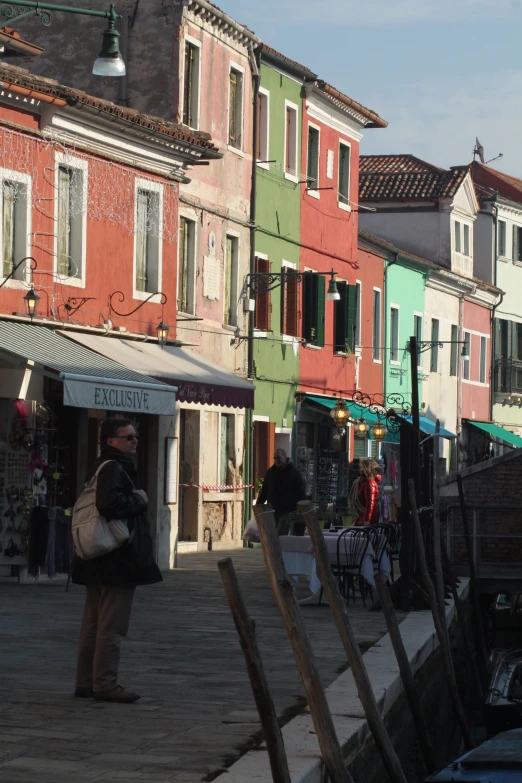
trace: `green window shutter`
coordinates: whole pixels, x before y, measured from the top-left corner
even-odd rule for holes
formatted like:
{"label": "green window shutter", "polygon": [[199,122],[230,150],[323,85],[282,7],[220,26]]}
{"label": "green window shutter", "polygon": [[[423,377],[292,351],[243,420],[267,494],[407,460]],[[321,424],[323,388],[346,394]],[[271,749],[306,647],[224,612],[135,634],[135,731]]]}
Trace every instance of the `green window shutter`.
{"label": "green window shutter", "polygon": [[347,350],[353,353],[355,349],[356,316],[357,312],[357,285],[346,285],[346,297],[345,301],[346,309],[346,336],[345,340]]}
{"label": "green window shutter", "polygon": [[14,184],[5,181],[3,184],[3,276],[7,277],[13,270],[15,263],[15,216],[16,188]]}
{"label": "green window shutter", "polygon": [[315,301],[317,317],[316,324],[316,339],[315,344],[320,347],[324,347],[324,341],[325,305],[325,277],[318,275],[315,276],[316,286],[315,284],[316,296]]}
{"label": "green window shutter", "polygon": [[354,448],[353,455],[354,459],[361,459],[366,457],[366,449],[367,439],[354,438]]}
{"label": "green window shutter", "polygon": [[72,174],[70,170],[59,166],[58,175],[58,211],[57,242],[58,248],[57,269],[59,274],[66,276],[70,275],[71,267],[70,261],[71,249],[71,233],[72,211],[71,206]]}

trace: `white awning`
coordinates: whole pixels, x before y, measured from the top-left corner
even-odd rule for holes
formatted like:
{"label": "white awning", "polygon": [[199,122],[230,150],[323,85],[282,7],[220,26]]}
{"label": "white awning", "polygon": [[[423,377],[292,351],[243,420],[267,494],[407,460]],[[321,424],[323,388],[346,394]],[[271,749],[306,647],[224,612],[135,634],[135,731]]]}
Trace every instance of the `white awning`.
{"label": "white awning", "polygon": [[249,382],[220,367],[194,351],[186,348],[168,346],[162,347],[157,343],[132,340],[107,336],[75,332],[60,332],[68,338],[135,371],[177,387],[177,399],[181,402],[189,402],[240,408],[254,408],[254,386]]}
{"label": "white awning", "polygon": [[6,360],[62,381],[64,385],[64,405],[93,409],[161,415],[173,415],[175,411],[176,391],[174,387],[135,371],[86,347],[65,339],[52,328],[17,322],[0,321],[0,355]]}

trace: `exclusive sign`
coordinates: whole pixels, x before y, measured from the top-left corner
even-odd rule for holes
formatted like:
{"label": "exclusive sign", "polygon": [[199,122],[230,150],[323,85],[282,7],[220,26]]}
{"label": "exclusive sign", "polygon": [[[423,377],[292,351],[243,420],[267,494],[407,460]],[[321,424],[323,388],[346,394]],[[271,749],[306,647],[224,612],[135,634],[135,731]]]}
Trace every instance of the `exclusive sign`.
{"label": "exclusive sign", "polygon": [[176,395],[173,389],[160,387],[156,390],[150,385],[146,388],[107,384],[98,382],[94,377],[92,381],[64,380],[64,405],[89,409],[99,409],[123,412],[128,412],[159,415],[174,415]]}

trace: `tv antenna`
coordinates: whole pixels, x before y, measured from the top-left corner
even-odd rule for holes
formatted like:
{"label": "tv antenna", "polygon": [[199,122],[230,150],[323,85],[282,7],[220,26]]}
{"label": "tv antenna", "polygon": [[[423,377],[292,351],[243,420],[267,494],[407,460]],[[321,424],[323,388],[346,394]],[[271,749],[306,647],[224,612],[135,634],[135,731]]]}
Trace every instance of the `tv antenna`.
{"label": "tv antenna", "polygon": [[475,156],[478,155],[480,161],[483,165],[485,163],[484,156],[484,149],[479,140],[477,136],[474,150],[473,151],[474,160],[475,160]]}

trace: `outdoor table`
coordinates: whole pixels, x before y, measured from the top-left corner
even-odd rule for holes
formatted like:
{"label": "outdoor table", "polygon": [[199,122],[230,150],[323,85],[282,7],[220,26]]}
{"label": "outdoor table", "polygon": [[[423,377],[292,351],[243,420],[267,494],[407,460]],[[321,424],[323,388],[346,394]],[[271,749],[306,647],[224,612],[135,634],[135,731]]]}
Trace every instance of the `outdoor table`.
{"label": "outdoor table", "polygon": [[[318,603],[321,593],[321,585],[316,572],[316,564],[310,537],[307,534],[303,536],[281,536],[280,541],[286,570],[290,577],[303,576],[309,578],[309,585],[312,595],[299,601],[300,605]],[[361,574],[371,587],[375,587],[373,558],[375,553],[370,542],[363,558],[361,569]],[[337,564],[337,542],[339,537],[346,529],[323,531],[331,565]],[[386,550],[381,559],[380,571],[384,579],[388,580],[391,570],[389,554]],[[351,531],[347,535],[347,543],[350,543]],[[340,553],[342,559],[344,555],[344,543]]]}

